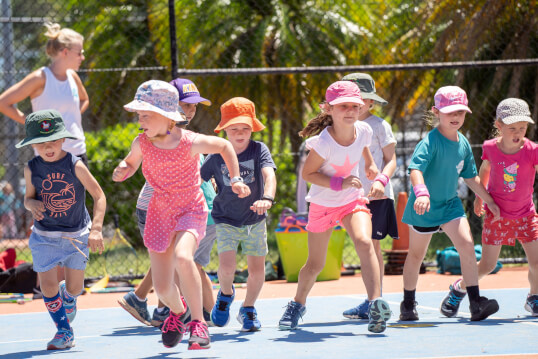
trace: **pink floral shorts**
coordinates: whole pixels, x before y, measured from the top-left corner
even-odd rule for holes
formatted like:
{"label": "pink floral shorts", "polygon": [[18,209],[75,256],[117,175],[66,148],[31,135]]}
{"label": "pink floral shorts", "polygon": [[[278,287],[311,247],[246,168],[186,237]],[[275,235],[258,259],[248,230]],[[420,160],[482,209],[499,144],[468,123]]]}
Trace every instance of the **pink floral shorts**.
{"label": "pink floral shorts", "polygon": [[538,214],[532,214],[526,217],[514,219],[508,218],[501,218],[500,220],[493,222],[493,215],[491,212],[487,211],[484,221],[482,235],[482,243],[489,245],[507,245],[514,246],[516,239],[520,241],[520,243],[527,243],[532,242],[538,239]]}

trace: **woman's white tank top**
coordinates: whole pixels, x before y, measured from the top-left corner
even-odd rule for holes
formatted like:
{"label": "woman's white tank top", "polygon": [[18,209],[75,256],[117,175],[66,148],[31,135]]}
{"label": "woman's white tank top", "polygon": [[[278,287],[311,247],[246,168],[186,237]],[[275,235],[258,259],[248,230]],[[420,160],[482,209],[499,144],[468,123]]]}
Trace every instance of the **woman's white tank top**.
{"label": "woman's white tank top", "polygon": [[80,103],[78,88],[76,83],[70,71],[67,72],[67,80],[63,81],[59,81],[54,75],[48,67],[42,67],[46,77],[45,87],[42,94],[31,100],[33,112],[41,110],[52,109],[56,110],[62,115],[66,128],[70,133],[79,138],[78,140],[66,139],[62,148],[66,151],[76,155],[86,154],[85,138],[81,122]]}

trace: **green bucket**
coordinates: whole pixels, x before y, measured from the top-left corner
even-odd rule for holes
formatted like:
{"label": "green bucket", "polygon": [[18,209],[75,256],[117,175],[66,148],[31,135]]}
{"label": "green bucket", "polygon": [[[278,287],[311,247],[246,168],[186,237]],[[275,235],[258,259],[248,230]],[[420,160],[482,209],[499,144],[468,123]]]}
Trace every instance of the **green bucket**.
{"label": "green bucket", "polygon": [[[308,246],[307,233],[301,226],[289,226],[275,232],[279,252],[284,272],[287,282],[297,282],[299,271],[306,262],[308,255]],[[325,266],[318,276],[317,281],[335,280],[340,278],[341,272],[343,250],[346,234],[345,229],[335,229],[332,233],[328,246]]]}

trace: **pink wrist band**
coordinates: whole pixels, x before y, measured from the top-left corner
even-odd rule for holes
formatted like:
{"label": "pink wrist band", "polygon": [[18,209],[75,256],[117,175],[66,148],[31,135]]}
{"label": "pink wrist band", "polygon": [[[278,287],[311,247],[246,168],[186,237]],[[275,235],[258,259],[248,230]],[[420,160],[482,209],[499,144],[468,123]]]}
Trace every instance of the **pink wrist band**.
{"label": "pink wrist band", "polygon": [[342,189],[342,185],[344,178],[342,177],[333,176],[330,180],[330,188],[335,191],[341,191]]}
{"label": "pink wrist band", "polygon": [[389,181],[389,177],[386,175],[382,173],[379,173],[376,177],[374,181],[378,181],[384,185],[382,186],[386,186],[387,185]]}
{"label": "pink wrist band", "polygon": [[425,184],[418,184],[413,187],[413,190],[417,198],[423,196],[431,197],[430,196],[429,192]]}

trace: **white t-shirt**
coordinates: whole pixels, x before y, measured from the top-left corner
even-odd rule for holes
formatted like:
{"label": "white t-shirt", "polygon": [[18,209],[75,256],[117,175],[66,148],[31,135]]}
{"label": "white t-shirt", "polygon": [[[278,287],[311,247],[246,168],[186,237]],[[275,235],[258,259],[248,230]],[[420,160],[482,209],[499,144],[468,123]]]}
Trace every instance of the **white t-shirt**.
{"label": "white t-shirt", "polygon": [[[355,124],[356,139],[350,146],[342,146],[338,144],[328,132],[328,127],[323,130],[320,134],[306,140],[306,148],[314,151],[325,160],[318,172],[330,176],[346,177],[353,175],[360,178],[361,182],[363,181],[359,172],[359,164],[361,160],[364,147],[370,146],[372,136],[372,128],[365,123],[357,121]],[[345,189],[341,191],[335,191],[329,188],[312,184],[308,193],[305,199],[309,202],[328,207],[340,207],[356,200],[364,195],[363,189],[351,188]]]}
{"label": "white t-shirt", "polygon": [[[360,122],[366,123],[371,127],[373,132],[372,141],[369,149],[372,154],[374,161],[380,172],[382,171],[386,164],[383,157],[383,148],[389,145],[397,142],[392,132],[391,126],[383,119],[374,115],[372,115]],[[359,168],[360,174],[360,179],[362,183],[365,194],[368,194],[374,181],[370,180],[366,177],[363,158],[362,157]],[[394,199],[394,194],[391,182],[389,181],[385,188],[385,197],[392,199]]]}

